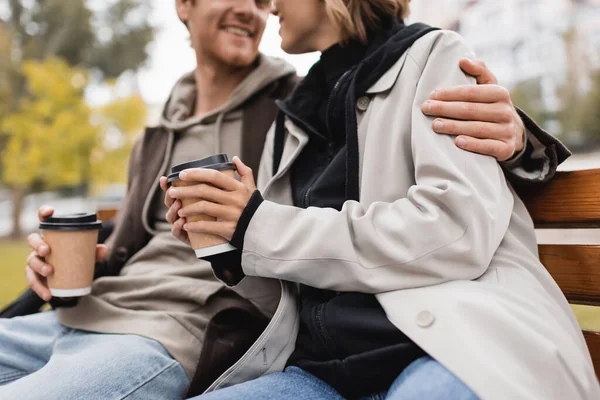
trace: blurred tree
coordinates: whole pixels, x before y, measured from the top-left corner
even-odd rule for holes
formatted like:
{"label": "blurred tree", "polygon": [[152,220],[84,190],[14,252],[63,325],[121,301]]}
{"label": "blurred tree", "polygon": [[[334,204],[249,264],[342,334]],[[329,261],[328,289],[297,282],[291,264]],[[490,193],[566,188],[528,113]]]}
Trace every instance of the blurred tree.
{"label": "blurred tree", "polygon": [[535,79],[533,80],[523,81],[517,84],[511,91],[511,98],[514,104],[520,108],[530,116],[534,120],[543,126],[547,118],[545,111],[545,107],[542,101],[542,89],[539,80]]}
{"label": "blurred tree", "polygon": [[582,107],[581,118],[579,127],[584,136],[592,143],[597,144],[600,142],[600,70],[592,74],[592,87],[582,101]]}
{"label": "blurred tree", "polygon": [[23,70],[28,86],[28,95],[21,97],[17,109],[5,116],[0,126],[1,131],[8,132],[7,144],[2,154],[3,182],[13,189],[13,236],[20,235],[20,216],[22,209],[23,197],[34,184],[43,184],[50,189],[59,186],[77,185],[82,182],[88,169],[90,153],[96,138],[98,128],[90,125],[90,110],[83,98],[83,89],[88,80],[83,70],[71,68],[59,58],[48,58],[43,62],[28,61],[23,64]]}
{"label": "blurred tree", "polygon": [[[0,183],[13,189],[13,216],[15,220],[13,235],[20,235],[18,220],[22,209],[23,197],[34,187],[78,184],[99,168],[90,166],[91,144],[103,139],[99,127],[108,126],[113,133],[121,122],[99,111],[88,110],[83,100],[83,88],[91,76],[83,70],[92,72],[96,80],[119,77],[126,70],[137,70],[148,58],[147,45],[154,38],[155,29],[149,22],[152,0],[8,0],[6,12],[0,14],[0,122],[0,149],[4,149],[0,166]],[[57,150],[70,152],[81,151],[64,159],[72,162],[68,171],[55,167],[49,168],[46,159],[40,155],[40,148],[49,153],[56,149],[37,145],[49,141],[61,144],[62,148]],[[129,150],[126,139],[122,147],[107,151],[95,149],[94,160],[111,160],[108,170],[123,166]],[[19,164],[13,159],[20,150],[25,152],[21,161],[29,165],[44,165],[37,177],[28,176],[19,183],[11,178]],[[51,80],[50,75],[43,79],[37,79],[40,68],[63,80],[53,89],[40,84],[39,80]],[[128,109],[133,118],[146,112],[139,98],[125,100],[124,106],[136,106]],[[56,92],[58,87],[66,88],[70,82],[73,86],[63,96]],[[66,64],[61,64],[55,57],[63,58],[68,65],[77,68],[66,72]],[[92,126],[83,120],[95,116],[96,124]],[[65,172],[65,177],[53,179],[57,171]],[[42,113],[52,111],[52,118],[41,118]],[[42,130],[49,139],[41,141]],[[77,83],[67,80],[70,73]],[[29,63],[37,59],[41,64]],[[26,110],[33,105],[37,110]],[[58,106],[64,106],[64,114]],[[60,141],[54,135],[60,133]],[[76,172],[79,166],[84,170]],[[117,160],[125,152],[124,158]],[[30,186],[24,185],[25,180]]]}
{"label": "blurred tree", "polygon": [[[3,169],[2,180],[13,189],[13,236],[20,236],[20,217],[24,196],[32,186],[48,189],[78,185],[88,182],[124,181],[124,163],[131,148],[134,132],[138,132],[144,124],[146,116],[145,102],[138,96],[114,99],[112,103],[94,110],[89,107],[84,98],[84,89],[88,81],[88,75],[83,69],[71,67],[60,58],[47,58],[43,61],[28,61],[23,64],[23,69],[28,89],[27,95],[22,97],[16,111],[8,114],[0,124],[0,130],[9,132],[6,147],[2,153],[1,162]],[[112,141],[107,139],[110,134],[114,135]]]}
{"label": "blurred tree", "polygon": [[[106,2],[79,0],[9,0],[8,16],[4,18],[4,23],[13,37],[12,46],[15,51],[12,61],[18,64],[20,60],[31,59],[43,59],[49,56],[63,57],[71,65],[75,65],[88,69],[97,68],[107,77],[116,77],[126,70],[138,68],[147,58],[146,46],[154,37],[154,27],[148,22],[151,0],[114,0]],[[89,4],[97,4],[96,8],[92,10]]]}
{"label": "blurred tree", "polygon": [[136,95],[124,98],[114,97],[110,103],[95,110],[92,121],[100,126],[100,132],[97,144],[91,156],[91,181],[96,184],[109,183],[126,183],[127,179],[126,174],[127,170],[124,163],[128,158],[136,138],[142,129],[147,118],[147,107],[141,96]]}
{"label": "blurred tree", "polygon": [[590,89],[588,82],[593,81],[593,72],[588,54],[581,47],[581,40],[574,24],[563,36],[567,57],[567,72],[565,82],[559,89],[558,93],[561,104],[561,108],[558,113],[562,131],[562,135],[567,145],[575,149],[588,149],[599,138],[589,134],[594,130],[591,126],[583,127],[590,122],[583,122],[593,120],[594,116],[599,111],[589,108],[594,100],[594,90],[598,90],[598,87]]}

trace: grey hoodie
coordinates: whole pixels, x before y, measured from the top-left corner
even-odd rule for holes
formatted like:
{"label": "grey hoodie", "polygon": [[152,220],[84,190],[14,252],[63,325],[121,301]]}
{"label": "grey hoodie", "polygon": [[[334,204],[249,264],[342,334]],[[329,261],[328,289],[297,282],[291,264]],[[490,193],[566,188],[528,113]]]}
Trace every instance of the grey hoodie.
{"label": "grey hoodie", "polygon": [[[143,214],[143,225],[153,236],[149,243],[129,260],[119,276],[98,278],[94,283],[91,295],[82,298],[76,307],[57,309],[60,322],[68,327],[102,333],[134,334],[157,340],[182,365],[191,379],[194,373],[202,348],[205,330],[211,318],[219,311],[239,301],[239,297],[215,279],[209,264],[196,258],[193,250],[173,237],[164,219],[166,208],[163,204],[163,195],[156,184],[147,196]],[[203,116],[193,116],[196,91],[194,72],[184,75],[175,86],[162,114],[160,124],[168,130],[169,137],[164,164],[160,175],[167,173],[172,165],[224,151],[231,156],[240,154],[242,121],[245,102],[256,93],[274,81],[294,71],[290,65],[281,60],[260,56],[257,67],[234,91],[226,104]]]}

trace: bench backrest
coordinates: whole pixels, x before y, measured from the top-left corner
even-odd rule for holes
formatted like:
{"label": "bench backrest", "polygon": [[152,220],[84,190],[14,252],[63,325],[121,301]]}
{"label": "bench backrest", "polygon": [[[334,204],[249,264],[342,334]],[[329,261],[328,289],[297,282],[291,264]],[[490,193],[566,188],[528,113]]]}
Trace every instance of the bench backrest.
{"label": "bench backrest", "polygon": [[[581,229],[600,228],[600,169],[559,172],[555,178],[543,187],[526,191],[522,196],[533,219],[537,229],[559,228],[565,232],[564,237],[569,237],[568,229]],[[540,259],[557,283],[571,304],[579,304],[600,307],[600,244],[541,244],[539,248]],[[597,375],[600,376],[600,331],[583,329],[583,333],[593,360]]]}

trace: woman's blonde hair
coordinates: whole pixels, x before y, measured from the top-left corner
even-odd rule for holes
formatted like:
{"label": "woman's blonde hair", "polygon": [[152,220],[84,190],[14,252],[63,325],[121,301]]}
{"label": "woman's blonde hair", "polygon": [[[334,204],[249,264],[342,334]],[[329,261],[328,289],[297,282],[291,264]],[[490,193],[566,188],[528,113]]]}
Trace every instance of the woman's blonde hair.
{"label": "woman's blonde hair", "polygon": [[335,26],[340,30],[343,42],[353,39],[365,42],[367,42],[367,29],[375,29],[380,21],[380,16],[396,16],[403,19],[407,17],[409,13],[409,4],[411,0],[324,0],[328,16]]}

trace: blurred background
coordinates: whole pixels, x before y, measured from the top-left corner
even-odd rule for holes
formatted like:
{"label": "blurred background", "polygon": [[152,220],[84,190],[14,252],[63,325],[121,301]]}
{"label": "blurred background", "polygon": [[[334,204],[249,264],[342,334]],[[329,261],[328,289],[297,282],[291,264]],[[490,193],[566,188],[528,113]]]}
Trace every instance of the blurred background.
{"label": "blurred background", "polygon": [[[181,75],[193,69],[195,61],[186,30],[175,15],[174,0],[1,0],[0,5],[0,308],[25,288],[24,269],[29,252],[24,237],[37,229],[37,208],[43,204],[52,204],[59,214],[117,207],[125,192],[127,160],[133,143],[145,126],[154,124],[173,85]],[[419,21],[458,31],[496,74],[501,84],[511,90],[514,103],[524,109],[549,131],[565,142],[575,153],[562,169],[600,168],[600,0],[413,0],[410,22]],[[288,56],[280,50],[277,19],[271,16],[260,48],[264,53],[287,58],[303,76],[320,55]],[[589,242],[600,243],[600,233],[583,238]],[[542,241],[552,241],[552,231],[540,235]],[[575,231],[573,240],[583,240]]]}

